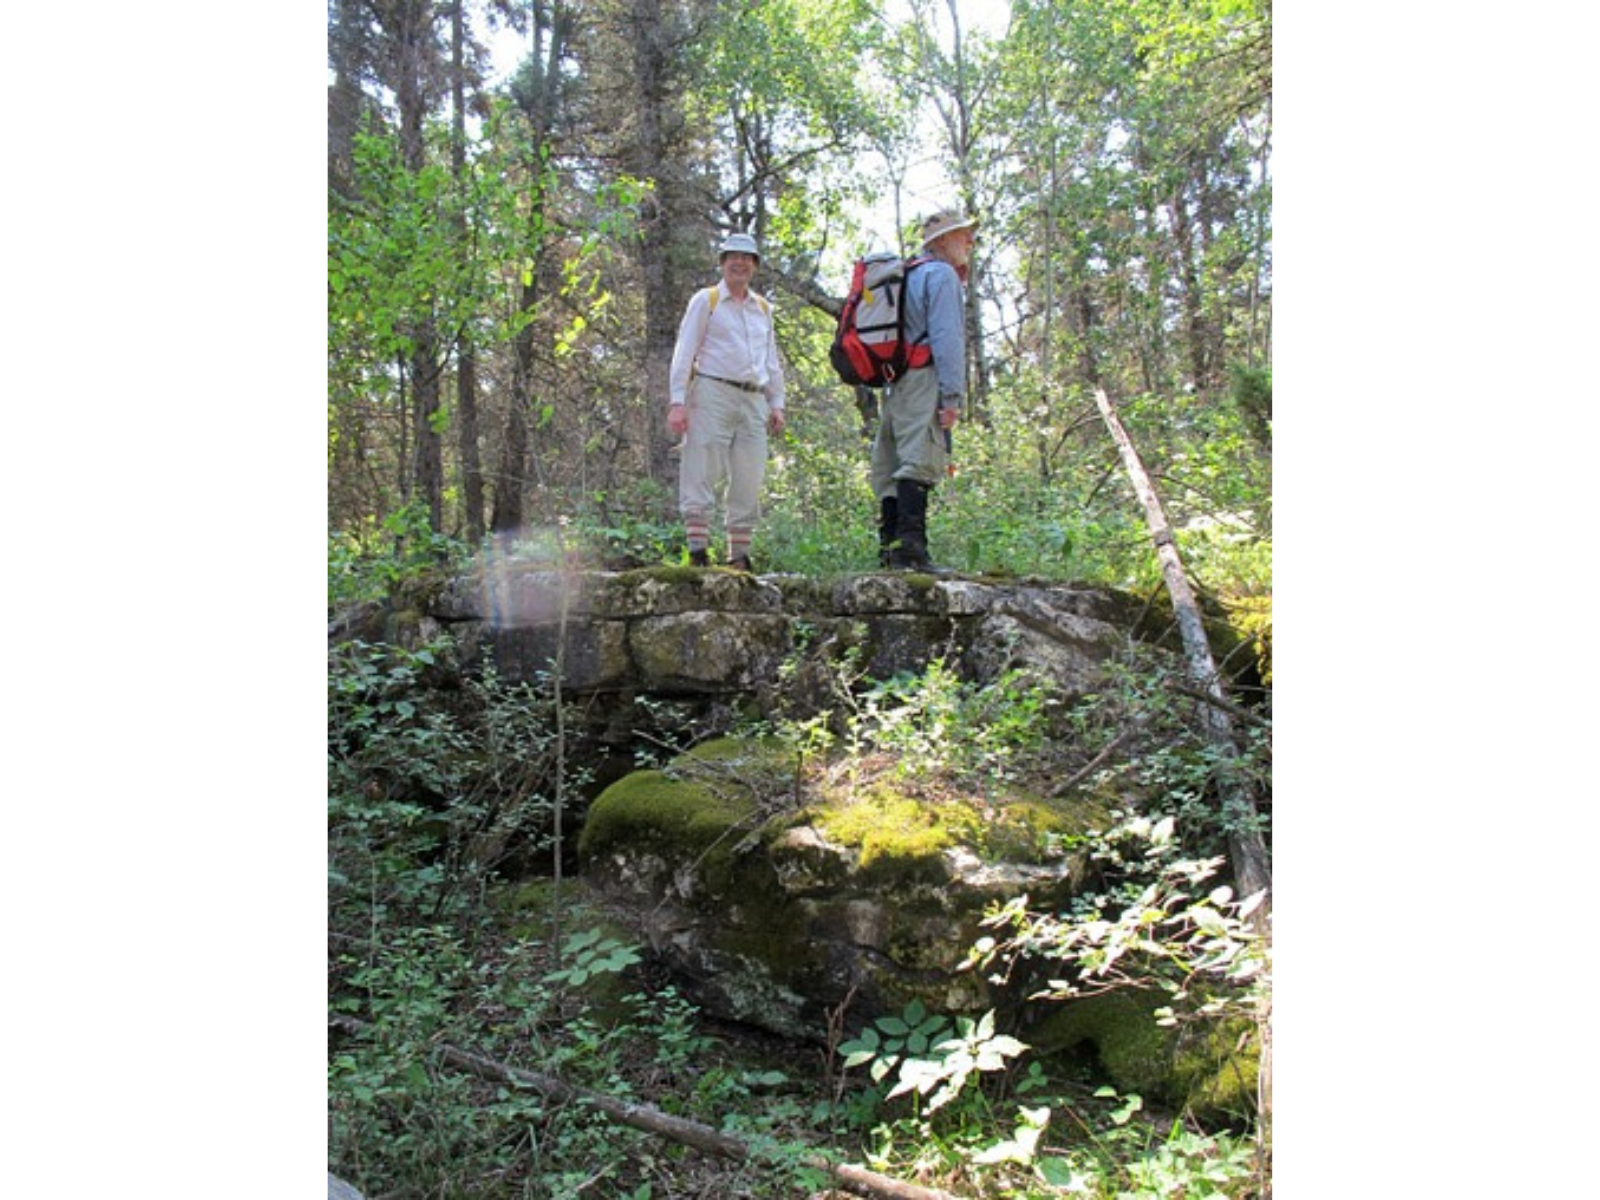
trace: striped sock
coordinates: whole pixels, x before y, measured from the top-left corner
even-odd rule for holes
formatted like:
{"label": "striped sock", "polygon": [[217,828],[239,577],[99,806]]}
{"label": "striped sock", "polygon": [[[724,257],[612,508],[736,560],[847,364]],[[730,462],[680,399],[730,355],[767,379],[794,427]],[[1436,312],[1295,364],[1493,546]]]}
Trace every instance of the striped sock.
{"label": "striped sock", "polygon": [[709,544],[709,524],[706,517],[699,515],[690,515],[685,518],[685,523],[688,547],[691,552],[698,551],[705,551]]}
{"label": "striped sock", "polygon": [[752,540],[752,531],[748,529],[736,529],[730,528],[728,532],[728,553],[730,562],[742,557],[748,558]]}

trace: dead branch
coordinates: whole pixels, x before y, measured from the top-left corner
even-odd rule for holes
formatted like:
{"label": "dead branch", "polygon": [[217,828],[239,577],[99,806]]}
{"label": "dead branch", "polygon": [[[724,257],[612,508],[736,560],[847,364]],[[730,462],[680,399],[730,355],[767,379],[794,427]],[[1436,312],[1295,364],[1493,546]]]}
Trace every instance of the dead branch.
{"label": "dead branch", "polygon": [[1119,733],[1081,769],[1052,789],[1052,795],[1058,797],[1065,795],[1109,760],[1138,731],[1137,727],[1125,729]]}
{"label": "dead branch", "polygon": [[[615,1121],[719,1157],[741,1162],[761,1160],[762,1155],[745,1141],[703,1124],[674,1116],[646,1105],[621,1101],[607,1095],[566,1083],[550,1075],[507,1066],[485,1057],[443,1043],[435,1049],[444,1062],[485,1080],[531,1088],[556,1103],[580,1102],[589,1105]],[[899,1181],[855,1165],[833,1163],[819,1155],[804,1155],[804,1164],[830,1173],[839,1184],[855,1195],[896,1200],[959,1200],[951,1193]],[[348,1032],[362,1034],[373,1031],[371,1024],[344,1015],[330,1014],[330,1024]]]}
{"label": "dead branch", "polygon": [[[1097,405],[1122,458],[1127,475],[1139,499],[1173,607],[1183,644],[1189,677],[1196,687],[1211,697],[1222,699],[1219,675],[1207,641],[1199,604],[1186,576],[1174,536],[1151,480],[1107,392],[1099,385],[1094,389]],[[1253,797],[1237,776],[1230,715],[1224,708],[1209,705],[1203,710],[1206,735],[1221,757],[1217,783],[1230,829],[1228,836],[1230,856],[1240,892],[1247,895],[1271,889],[1271,875],[1265,843],[1254,823],[1257,813]]]}
{"label": "dead branch", "polygon": [[1238,719],[1265,729],[1272,729],[1271,721],[1229,700],[1180,684],[1169,684],[1172,690],[1184,696],[1216,707]]}

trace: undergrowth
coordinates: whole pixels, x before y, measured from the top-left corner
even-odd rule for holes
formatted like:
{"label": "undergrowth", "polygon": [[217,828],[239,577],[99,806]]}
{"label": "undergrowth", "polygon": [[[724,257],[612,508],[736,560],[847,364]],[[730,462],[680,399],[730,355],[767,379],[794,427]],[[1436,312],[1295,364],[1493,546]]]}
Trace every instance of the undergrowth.
{"label": "undergrowth", "polygon": [[[488,670],[462,689],[433,686],[454,648],[447,639],[414,649],[349,640],[332,650],[329,668],[329,1168],[371,1196],[512,1197],[783,1197],[821,1195],[830,1185],[819,1155],[972,1197],[1256,1197],[1268,1185],[1261,1136],[1250,1119],[1206,1125],[1108,1081],[1081,1061],[1043,1055],[996,1016],[931,1013],[919,1005],[819,1031],[817,1048],[798,1048],[710,1021],[573,880],[514,888],[551,846],[552,817],[564,791],[580,783],[559,754],[559,723],[546,681],[512,685]],[[872,681],[848,655],[835,666],[834,709],[768,727],[817,781],[862,789],[876,772],[916,794],[1060,782],[1132,733],[1128,747],[1080,782],[1137,799],[1141,811],[1093,836],[1102,885],[1067,913],[1031,911],[1024,901],[995,908],[988,935],[973,948],[971,968],[1014,979],[1041,978],[1032,1004],[1059,1005],[1082,993],[1133,985],[1166,989],[1166,1023],[1207,1023],[1254,1013],[1271,982],[1249,903],[1207,881],[1222,834],[1207,790],[1212,764],[1187,708],[1150,665],[1131,658],[1098,695],[1069,705],[1020,672],[980,689],[936,659],[919,673]],[[591,1105],[477,1077],[452,1065],[448,1046],[706,1125],[745,1140],[753,1153],[744,1163],[717,1159],[612,1122]],[[1268,767],[1264,729],[1243,758],[1264,786]]]}

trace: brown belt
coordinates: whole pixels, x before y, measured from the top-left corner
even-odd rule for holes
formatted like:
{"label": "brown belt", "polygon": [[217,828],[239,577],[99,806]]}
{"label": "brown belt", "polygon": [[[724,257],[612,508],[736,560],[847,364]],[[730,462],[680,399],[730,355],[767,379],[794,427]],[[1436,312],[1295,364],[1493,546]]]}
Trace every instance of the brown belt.
{"label": "brown belt", "polygon": [[697,377],[731,386],[747,392],[758,393],[762,391],[761,385],[748,382],[742,382],[701,373]]}

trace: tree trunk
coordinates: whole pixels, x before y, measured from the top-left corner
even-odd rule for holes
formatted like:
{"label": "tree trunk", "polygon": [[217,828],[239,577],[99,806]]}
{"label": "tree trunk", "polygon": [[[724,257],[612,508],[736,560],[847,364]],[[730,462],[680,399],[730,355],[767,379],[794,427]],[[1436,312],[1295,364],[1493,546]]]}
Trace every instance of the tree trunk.
{"label": "tree trunk", "polygon": [[[1142,504],[1180,630],[1190,678],[1200,691],[1225,703],[1217,670],[1206,637],[1198,603],[1184,571],[1173,535],[1151,481],[1105,389],[1097,385],[1095,392],[1099,410],[1120,452],[1125,469]],[[1232,717],[1221,703],[1204,705],[1201,711],[1206,736],[1221,761],[1216,780],[1222,800],[1223,815],[1236,883],[1242,896],[1271,890],[1270,866],[1265,843],[1257,826],[1257,809],[1247,786],[1232,768],[1237,756]]]}
{"label": "tree trunk", "polygon": [[534,43],[513,95],[529,129],[525,160],[530,195],[525,220],[523,279],[519,299],[521,326],[514,340],[515,368],[497,474],[491,529],[505,548],[527,519],[524,509],[530,474],[529,439],[535,375],[535,310],[541,300],[540,281],[549,238],[547,219],[550,182],[545,161],[560,106],[562,81],[561,65],[572,29],[572,14],[561,0],[533,5]]}
{"label": "tree trunk", "polygon": [[[418,312],[410,324],[413,347],[411,357],[415,446],[413,460],[413,477],[417,493],[427,504],[431,530],[442,532],[442,501],[443,489],[442,440],[435,421],[440,404],[442,366],[438,360],[438,338],[433,311]],[[399,70],[396,89],[403,160],[408,171],[420,172],[427,163],[423,127],[427,114],[426,78],[433,33],[431,4],[416,2],[402,5],[397,9],[396,44]]]}
{"label": "tree trunk", "polygon": [[328,182],[330,189],[346,197],[354,196],[352,165],[355,137],[368,102],[361,89],[360,80],[367,53],[364,21],[354,0],[335,0],[331,7],[328,41],[330,64],[334,77],[328,91]]}
{"label": "tree trunk", "polygon": [[442,439],[437,427],[437,417],[440,407],[442,366],[437,360],[437,338],[432,319],[420,323],[415,333],[416,349],[412,356],[413,391],[415,423],[414,479],[418,496],[427,503],[430,529],[436,533],[443,531],[443,476]]}
{"label": "tree trunk", "polygon": [[1196,391],[1203,392],[1208,389],[1211,376],[1209,341],[1203,309],[1202,285],[1197,260],[1199,251],[1196,245],[1196,220],[1189,210],[1189,199],[1186,186],[1179,186],[1168,201],[1179,272],[1184,331],[1187,344],[1190,374]]}
{"label": "tree trunk", "polygon": [[[534,326],[530,323],[518,332],[514,341],[515,363],[513,381],[501,446],[499,465],[496,474],[491,529],[504,549],[509,550],[511,539],[525,525],[524,500],[528,484],[528,452],[529,438],[528,417],[532,403]],[[522,286],[521,311],[529,312],[537,301],[536,281]]]}
{"label": "tree trunk", "polygon": [[669,86],[670,59],[661,0],[632,0],[632,56],[637,137],[631,151],[636,174],[655,183],[651,210],[641,221],[640,267],[642,276],[645,331],[643,372],[644,402],[639,428],[645,440],[650,477],[670,494],[675,494],[676,472],[669,450],[671,440],[665,423],[670,371],[678,320],[670,252],[674,227],[689,215],[678,207],[678,188],[670,170],[674,161],[669,152],[668,114],[675,101]]}
{"label": "tree trunk", "polygon": [[[458,439],[467,540],[474,548],[482,542],[484,534],[484,494],[479,444],[479,422],[477,402],[477,359],[471,331],[469,326],[460,332],[457,339],[457,405],[459,416]],[[458,187],[464,191],[466,184],[466,28],[464,16],[464,0],[452,0],[452,94],[453,110],[452,169]],[[458,214],[457,225],[464,252],[468,223],[464,214]]]}

